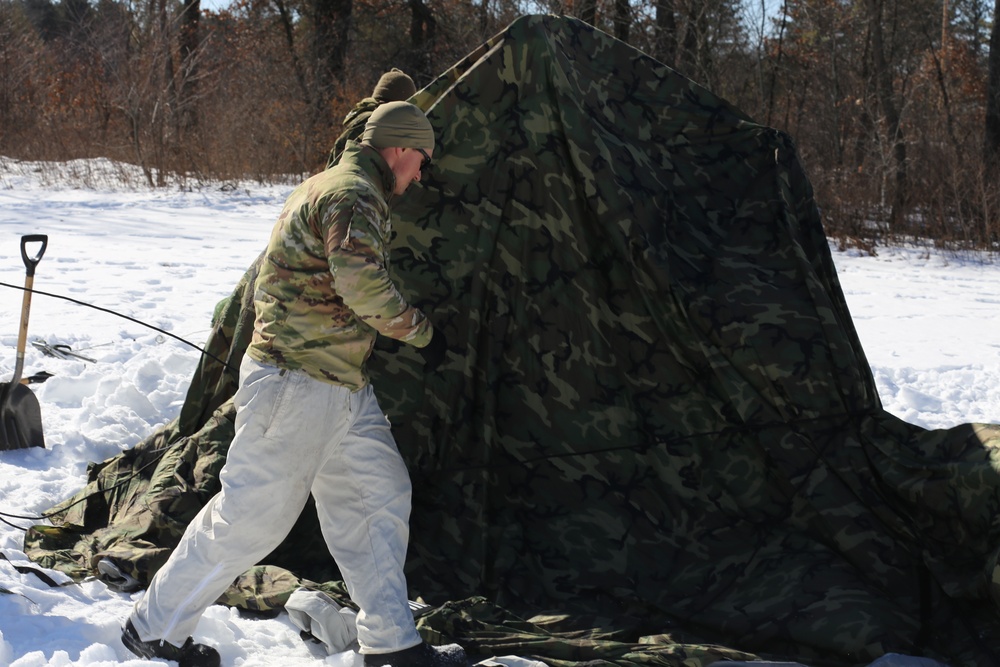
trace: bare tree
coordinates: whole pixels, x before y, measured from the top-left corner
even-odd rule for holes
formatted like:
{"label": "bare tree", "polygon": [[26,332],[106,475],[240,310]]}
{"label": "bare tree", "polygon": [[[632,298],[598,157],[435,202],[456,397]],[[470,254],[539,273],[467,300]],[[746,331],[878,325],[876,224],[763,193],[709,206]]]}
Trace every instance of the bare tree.
{"label": "bare tree", "polygon": [[883,10],[884,0],[865,0],[866,15],[870,31],[872,67],[876,93],[887,140],[891,147],[894,179],[889,218],[890,228],[896,225],[903,214],[907,196],[907,177],[906,146],[900,121],[900,115],[894,98],[893,83],[893,74],[886,57],[886,48],[883,30]]}
{"label": "bare tree", "polygon": [[675,0],[656,0],[655,11],[655,32],[653,56],[662,62],[672,65],[677,51],[677,23],[675,15]]}
{"label": "bare tree", "polygon": [[44,69],[44,52],[41,41],[33,32],[22,8],[4,2],[0,7],[0,150],[6,154],[17,153],[24,137],[32,136],[37,115],[33,108],[35,103],[34,76],[39,69]]}
{"label": "bare tree", "polygon": [[328,107],[333,91],[335,82],[340,79],[343,71],[346,55],[350,45],[350,34],[353,7],[352,0],[311,0],[311,6],[314,28],[312,56],[316,64],[315,85],[316,94],[314,102],[318,119],[328,117]]}
{"label": "bare tree", "polygon": [[615,37],[620,40],[627,43],[629,42],[630,29],[632,21],[631,8],[628,0],[614,0],[614,15],[613,20]]}
{"label": "bare tree", "polygon": [[200,0],[183,0],[183,7],[180,20],[179,45],[180,63],[180,89],[178,95],[179,112],[181,117],[180,124],[183,131],[190,130],[198,124],[196,101],[198,94],[200,40],[201,42],[200,27],[201,9]]}
{"label": "bare tree", "polygon": [[408,0],[411,13],[411,22],[410,33],[413,52],[413,64],[411,68],[414,74],[424,77],[432,76],[429,54],[429,50],[434,41],[436,33],[436,22],[433,13],[423,0]]}
{"label": "bare tree", "polygon": [[156,153],[156,164],[161,167],[158,171],[158,185],[165,185],[165,172],[163,168],[169,147],[165,121],[169,121],[173,131],[173,139],[179,134],[180,118],[178,111],[178,99],[173,54],[172,23],[170,19],[167,0],[155,0],[155,8],[151,8],[158,20],[158,30],[154,31],[152,37],[153,42],[161,52],[160,59],[163,65],[162,79],[160,83],[165,97],[163,104],[156,107],[153,119],[158,122],[151,128],[154,132],[154,146]]}
{"label": "bare tree", "polygon": [[[770,72],[767,83],[763,85],[762,90],[766,96],[765,111],[765,124],[771,125],[775,106],[775,97],[777,89],[777,79],[784,55],[783,49],[787,22],[788,5],[787,0],[783,0],[779,12],[779,22],[777,38],[775,40],[775,51],[771,59]],[[765,0],[761,0],[761,19],[764,23],[767,18]],[[762,42],[766,29],[762,24],[761,28]]]}
{"label": "bare tree", "polygon": [[298,55],[297,42],[295,36],[295,23],[292,10],[284,0],[273,0],[278,11],[279,20],[290,57],[295,78],[303,100],[309,108],[314,108],[315,104],[311,88],[308,83],[305,67]]}
{"label": "bare tree", "polygon": [[986,100],[984,158],[987,165],[991,170],[996,170],[1000,165],[1000,0],[995,0],[994,17],[990,36],[988,64],[988,78]]}

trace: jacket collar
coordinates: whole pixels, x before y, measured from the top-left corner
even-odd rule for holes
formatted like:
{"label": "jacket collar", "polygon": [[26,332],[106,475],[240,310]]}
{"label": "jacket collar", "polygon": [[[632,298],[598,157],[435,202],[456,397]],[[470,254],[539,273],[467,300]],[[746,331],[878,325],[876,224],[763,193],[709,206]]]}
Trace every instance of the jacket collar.
{"label": "jacket collar", "polygon": [[361,144],[354,141],[348,141],[345,146],[341,161],[350,163],[361,169],[382,191],[383,198],[387,201],[392,197],[396,182],[395,176],[388,164],[378,151],[370,146]]}

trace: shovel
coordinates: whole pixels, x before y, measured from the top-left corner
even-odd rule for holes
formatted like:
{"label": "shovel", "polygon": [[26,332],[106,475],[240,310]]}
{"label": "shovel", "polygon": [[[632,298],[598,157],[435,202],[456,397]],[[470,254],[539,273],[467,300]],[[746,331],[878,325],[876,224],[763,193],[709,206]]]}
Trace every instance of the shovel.
{"label": "shovel", "polygon": [[[11,382],[0,384],[0,450],[20,449],[33,446],[44,447],[40,408],[36,397],[26,385],[21,383],[31,297],[35,267],[41,259],[47,246],[47,235],[26,235],[21,237],[21,255],[26,268],[26,275],[15,368]],[[30,243],[41,243],[35,256],[29,257],[26,246]]]}

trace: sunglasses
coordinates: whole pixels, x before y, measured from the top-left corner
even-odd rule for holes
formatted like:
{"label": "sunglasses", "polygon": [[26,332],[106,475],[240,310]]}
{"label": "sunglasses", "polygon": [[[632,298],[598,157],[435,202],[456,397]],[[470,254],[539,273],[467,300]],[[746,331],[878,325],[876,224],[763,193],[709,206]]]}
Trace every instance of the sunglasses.
{"label": "sunglasses", "polygon": [[430,167],[432,160],[430,156],[425,150],[421,148],[416,149],[423,157],[420,168],[421,171],[423,171]]}

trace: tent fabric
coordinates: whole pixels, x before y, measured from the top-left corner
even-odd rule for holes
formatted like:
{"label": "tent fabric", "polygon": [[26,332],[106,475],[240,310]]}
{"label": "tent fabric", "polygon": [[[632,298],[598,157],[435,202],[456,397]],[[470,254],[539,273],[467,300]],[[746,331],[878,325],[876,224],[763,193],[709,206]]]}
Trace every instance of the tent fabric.
{"label": "tent fabric", "polygon": [[[817,206],[793,142],[670,68],[574,18],[532,15],[520,18],[413,97],[427,112],[438,138],[433,169],[394,206],[392,270],[401,288],[448,335],[449,355],[439,371],[425,374],[417,351],[380,342],[370,366],[372,379],[415,483],[407,575],[412,595],[438,607],[420,621],[422,634],[464,643],[474,657],[510,652],[561,667],[583,663],[697,667],[721,660],[782,659],[818,666],[864,665],[887,653],[932,657],[954,665],[1000,665],[1000,425],[971,424],[929,432],[884,412],[834,268]],[[34,561],[81,577],[105,557],[145,582],[162,562],[188,519],[210,495],[232,431],[232,377],[254,317],[248,293],[256,262],[220,312],[203,359],[178,420],[118,457],[91,467],[88,487],[59,506],[52,525],[29,530],[24,549]],[[277,610],[298,585],[335,589],[339,576],[306,512],[287,542],[229,589],[221,601],[257,611]]]}

